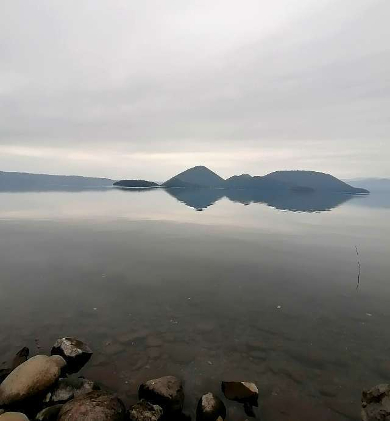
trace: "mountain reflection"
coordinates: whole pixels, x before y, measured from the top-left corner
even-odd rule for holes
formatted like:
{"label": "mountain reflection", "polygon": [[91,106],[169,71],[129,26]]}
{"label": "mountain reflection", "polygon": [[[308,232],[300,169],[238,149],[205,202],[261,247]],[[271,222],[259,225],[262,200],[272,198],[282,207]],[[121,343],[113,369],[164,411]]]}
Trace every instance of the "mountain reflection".
{"label": "mountain reflection", "polygon": [[205,209],[224,197],[228,198],[230,201],[247,205],[254,203],[264,204],[279,210],[285,210],[293,212],[309,212],[307,213],[329,211],[346,202],[352,198],[352,195],[338,193],[322,192],[266,191],[255,189],[205,189],[199,188],[195,189],[181,188],[170,188],[164,190],[179,201],[190,207],[200,211]]}
{"label": "mountain reflection", "polygon": [[201,211],[212,205],[219,200],[225,196],[225,190],[221,189],[201,188],[196,188],[192,189],[188,188],[168,188],[164,190],[179,201],[190,207],[195,209]]}

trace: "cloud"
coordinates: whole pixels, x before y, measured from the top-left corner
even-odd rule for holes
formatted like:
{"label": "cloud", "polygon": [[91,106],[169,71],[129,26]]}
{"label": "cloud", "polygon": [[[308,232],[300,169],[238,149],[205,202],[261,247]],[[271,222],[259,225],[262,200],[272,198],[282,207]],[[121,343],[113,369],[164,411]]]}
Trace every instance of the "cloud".
{"label": "cloud", "polygon": [[341,3],[335,0],[281,0],[272,3],[249,0],[243,4],[232,1],[161,2],[148,0],[140,2],[16,0],[8,3],[0,19],[0,60],[4,64],[0,71],[0,165],[2,169],[49,172],[54,166],[58,172],[118,176],[136,176],[152,174],[154,178],[165,179],[180,165],[205,164],[229,173],[250,171],[261,174],[269,169],[305,167],[333,172],[341,176],[389,175],[383,156],[389,155],[390,111],[390,29],[387,21],[390,5],[386,0],[347,0]]}

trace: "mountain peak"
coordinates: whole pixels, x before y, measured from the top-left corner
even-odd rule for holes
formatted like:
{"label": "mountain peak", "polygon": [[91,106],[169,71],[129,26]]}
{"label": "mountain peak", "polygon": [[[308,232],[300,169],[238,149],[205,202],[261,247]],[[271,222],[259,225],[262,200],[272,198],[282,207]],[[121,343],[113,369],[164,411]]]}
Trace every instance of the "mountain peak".
{"label": "mountain peak", "polygon": [[218,187],[222,185],[224,181],[224,179],[214,172],[208,168],[200,165],[188,169],[178,174],[165,182],[163,186],[170,187]]}

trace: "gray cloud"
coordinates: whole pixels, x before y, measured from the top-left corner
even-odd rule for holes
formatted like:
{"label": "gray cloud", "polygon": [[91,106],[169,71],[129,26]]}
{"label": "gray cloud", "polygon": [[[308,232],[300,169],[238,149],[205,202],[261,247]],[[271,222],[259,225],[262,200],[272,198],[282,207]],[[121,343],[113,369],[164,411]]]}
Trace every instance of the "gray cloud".
{"label": "gray cloud", "polygon": [[177,0],[163,2],[147,0],[142,2],[18,0],[7,3],[0,17],[0,165],[1,169],[105,175],[115,177],[148,175],[161,180],[187,165],[206,164],[226,175],[247,171],[259,174],[281,168],[308,168],[332,172],[341,177],[368,175],[388,176],[390,116],[390,28],[387,21],[390,5],[387,0],[318,0],[280,0],[276,2],[196,1],[188,3]]}

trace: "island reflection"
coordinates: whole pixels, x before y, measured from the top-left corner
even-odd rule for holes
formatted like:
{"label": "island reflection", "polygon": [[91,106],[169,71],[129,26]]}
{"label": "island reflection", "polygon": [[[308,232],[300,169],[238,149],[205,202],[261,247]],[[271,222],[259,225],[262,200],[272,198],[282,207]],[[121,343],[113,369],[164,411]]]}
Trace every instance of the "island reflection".
{"label": "island reflection", "polygon": [[170,188],[164,190],[170,195],[180,202],[198,211],[202,211],[226,196],[230,201],[247,205],[254,203],[264,204],[275,209],[296,212],[308,212],[308,213],[329,211],[350,200],[353,196],[348,194],[324,192],[309,192],[281,191],[275,192],[256,189],[206,189]]}

